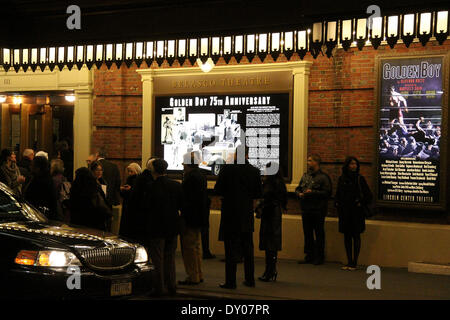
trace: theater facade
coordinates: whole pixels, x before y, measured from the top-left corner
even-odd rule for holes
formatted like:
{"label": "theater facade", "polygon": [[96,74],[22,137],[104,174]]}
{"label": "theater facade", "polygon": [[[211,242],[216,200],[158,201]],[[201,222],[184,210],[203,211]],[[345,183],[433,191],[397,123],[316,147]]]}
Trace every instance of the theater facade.
{"label": "theater facade", "polygon": [[[201,34],[177,38],[134,39],[129,41],[92,41],[83,44],[69,42],[31,46],[1,47],[0,55],[1,148],[9,147],[20,153],[26,148],[33,147],[57,154],[58,142],[66,141],[73,150],[73,169],[81,167],[92,150],[100,147],[106,149],[107,157],[119,165],[125,178],[125,167],[132,161],[144,165],[150,156],[160,156],[168,161],[170,175],[181,180],[183,153],[194,150],[202,155],[201,167],[207,172],[213,207],[211,214],[211,245],[214,252],[223,253],[223,244],[217,241],[220,201],[211,193],[219,171],[242,142],[248,146],[250,163],[262,169],[268,162],[274,163],[283,173],[290,196],[288,211],[283,218],[283,248],[280,258],[298,259],[304,256],[300,209],[293,192],[306,168],[307,154],[318,153],[322,159],[322,169],[330,175],[335,190],[344,160],[349,155],[355,155],[361,162],[361,172],[367,179],[376,199],[377,214],[368,220],[360,260],[362,264],[406,267],[412,262],[425,262],[440,265],[450,263],[449,173],[448,105],[450,49],[448,9],[410,9],[377,15],[362,14],[329,16],[295,28],[254,30],[233,33]],[[345,254],[334,208],[330,200],[326,228],[326,255],[328,261],[345,261]],[[260,230],[258,220],[254,230]]]}

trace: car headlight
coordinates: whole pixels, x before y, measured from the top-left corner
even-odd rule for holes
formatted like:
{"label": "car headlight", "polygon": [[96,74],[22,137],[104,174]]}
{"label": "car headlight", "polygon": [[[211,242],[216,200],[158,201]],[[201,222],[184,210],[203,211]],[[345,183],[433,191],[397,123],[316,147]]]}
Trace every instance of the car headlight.
{"label": "car headlight", "polygon": [[134,263],[144,263],[148,262],[148,255],[146,250],[143,246],[139,246],[136,250]]}
{"label": "car headlight", "polygon": [[73,253],[65,251],[50,250],[46,251],[35,251],[21,250],[17,255],[15,261],[16,264],[49,267],[65,267],[77,265],[81,265],[79,260]]}

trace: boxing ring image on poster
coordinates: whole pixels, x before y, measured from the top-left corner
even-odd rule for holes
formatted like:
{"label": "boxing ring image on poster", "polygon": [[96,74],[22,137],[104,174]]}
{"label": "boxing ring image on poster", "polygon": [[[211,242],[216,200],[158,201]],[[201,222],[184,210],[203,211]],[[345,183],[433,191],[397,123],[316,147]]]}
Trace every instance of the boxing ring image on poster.
{"label": "boxing ring image on poster", "polygon": [[381,59],[379,126],[378,165],[378,182],[379,200],[421,203],[439,203],[442,113],[443,93],[443,57],[425,57],[423,58],[409,58]]}

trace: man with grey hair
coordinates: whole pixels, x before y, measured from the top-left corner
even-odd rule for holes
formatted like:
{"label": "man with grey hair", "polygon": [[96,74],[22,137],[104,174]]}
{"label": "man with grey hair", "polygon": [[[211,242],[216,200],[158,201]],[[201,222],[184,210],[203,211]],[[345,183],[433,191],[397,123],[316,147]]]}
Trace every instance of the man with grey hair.
{"label": "man with grey hair", "polygon": [[26,185],[30,181],[31,177],[31,165],[35,155],[33,149],[25,149],[22,154],[22,158],[20,162],[17,164],[21,173],[25,178],[26,179],[25,184]]}
{"label": "man with grey hair", "polygon": [[302,177],[298,186],[295,191],[300,200],[300,204],[302,212],[302,220],[304,235],[304,247],[305,259],[298,263],[312,263],[315,265],[320,265],[324,263],[325,235],[324,226],[325,218],[327,211],[328,201],[331,195],[332,190],[331,181],[328,175],[321,170],[320,166],[321,160],[320,155],[313,154],[308,157],[307,162],[308,171]]}

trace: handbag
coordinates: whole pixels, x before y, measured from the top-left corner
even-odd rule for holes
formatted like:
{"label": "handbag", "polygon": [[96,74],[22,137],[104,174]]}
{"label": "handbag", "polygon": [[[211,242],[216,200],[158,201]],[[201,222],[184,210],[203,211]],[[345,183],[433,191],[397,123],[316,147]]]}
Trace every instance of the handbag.
{"label": "handbag", "polygon": [[[364,203],[361,202],[361,206],[364,217],[367,218],[373,217],[375,213],[374,210],[372,203],[368,204]],[[358,179],[358,186],[360,198],[362,200],[364,197],[361,186],[361,176],[359,176]]]}

